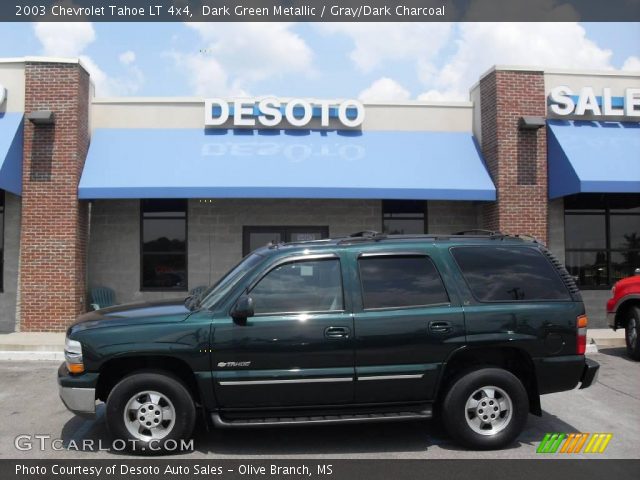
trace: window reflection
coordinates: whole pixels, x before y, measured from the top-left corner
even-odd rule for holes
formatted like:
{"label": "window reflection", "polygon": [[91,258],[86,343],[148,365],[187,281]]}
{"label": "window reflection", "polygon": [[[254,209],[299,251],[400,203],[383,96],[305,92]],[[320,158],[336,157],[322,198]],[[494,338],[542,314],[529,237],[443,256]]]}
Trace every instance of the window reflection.
{"label": "window reflection", "polygon": [[187,200],[142,200],[141,205],[142,224],[141,229],[141,252],[142,256],[141,279],[141,285],[143,289],[174,289],[187,290],[187,261],[186,222]]}
{"label": "window reflection", "polygon": [[565,241],[567,270],[575,277],[582,288],[607,288],[618,280],[633,274],[634,270],[640,266],[640,196],[631,194],[581,194],[565,198]]}
{"label": "window reflection", "polygon": [[426,233],[426,201],[402,200],[384,200],[382,205],[383,213],[383,232],[389,234],[422,234]]}
{"label": "window reflection", "polygon": [[362,288],[364,308],[368,309],[377,308],[397,308],[448,303],[449,298],[436,267],[429,258],[422,256],[387,256],[383,257],[362,258],[358,261]]}
{"label": "window reflection", "polygon": [[608,274],[608,263],[605,250],[594,252],[566,252],[566,267],[568,272],[577,279],[577,283],[582,286],[587,286],[591,287],[604,286],[608,285],[609,281]]}
{"label": "window reflection", "polygon": [[516,301],[561,300],[569,299],[569,294],[558,274],[539,250],[529,247],[501,247],[497,248],[477,247],[453,247],[451,251],[474,295],[479,300],[485,302]]}
{"label": "window reflection", "polygon": [[342,284],[339,260],[335,259],[327,260],[303,261],[288,263],[277,267],[270,271],[256,286],[250,293],[253,300],[256,314],[306,312],[335,311],[343,310]]}
{"label": "window reflection", "polygon": [[300,227],[294,226],[245,226],[243,229],[243,254],[246,255],[255,250],[271,243],[274,244],[282,242],[298,242],[318,240],[329,237],[329,229],[325,226],[304,226]]}

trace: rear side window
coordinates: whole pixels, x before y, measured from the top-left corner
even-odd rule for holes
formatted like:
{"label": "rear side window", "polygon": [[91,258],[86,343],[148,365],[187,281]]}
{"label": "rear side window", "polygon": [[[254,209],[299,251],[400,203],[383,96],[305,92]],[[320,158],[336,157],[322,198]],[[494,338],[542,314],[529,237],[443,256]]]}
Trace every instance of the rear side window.
{"label": "rear side window", "polygon": [[537,249],[526,247],[453,247],[451,251],[463,274],[473,294],[479,301],[486,302],[517,301],[570,300],[570,296],[565,286],[559,276],[550,263]]}
{"label": "rear side window", "polygon": [[397,308],[449,303],[448,296],[439,274],[431,259],[425,256],[381,256],[379,257],[364,257],[359,259],[359,266],[364,308],[368,309],[385,308]]}

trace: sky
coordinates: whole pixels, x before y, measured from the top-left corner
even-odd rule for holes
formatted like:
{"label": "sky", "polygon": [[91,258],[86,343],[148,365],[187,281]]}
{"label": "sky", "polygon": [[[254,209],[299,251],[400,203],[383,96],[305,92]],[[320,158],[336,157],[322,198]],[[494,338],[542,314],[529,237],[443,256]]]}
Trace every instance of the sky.
{"label": "sky", "polygon": [[556,23],[161,23],[0,23],[0,57],[45,56],[80,57],[90,72],[99,97],[128,96],[195,96],[208,97],[269,96],[315,98],[359,98],[365,101],[448,100],[467,100],[470,87],[494,64],[538,66],[590,70],[626,70],[640,73],[640,23]]}

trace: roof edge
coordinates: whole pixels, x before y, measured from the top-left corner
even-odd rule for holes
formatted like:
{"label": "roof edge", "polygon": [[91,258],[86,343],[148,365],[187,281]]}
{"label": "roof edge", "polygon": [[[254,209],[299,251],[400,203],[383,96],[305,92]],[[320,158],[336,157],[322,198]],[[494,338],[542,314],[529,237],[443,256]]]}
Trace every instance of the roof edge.
{"label": "roof edge", "polygon": [[556,74],[582,76],[615,76],[640,77],[640,71],[629,71],[616,69],[600,70],[587,70],[564,68],[560,68],[520,65],[494,65],[480,75],[479,80],[472,85],[470,91],[483,79],[490,74],[496,71],[526,72],[548,74]]}
{"label": "roof edge", "polygon": [[[192,104],[203,104],[206,97],[98,97],[92,99],[92,104],[169,104],[173,103]],[[384,101],[362,102],[366,106],[410,107],[438,107],[461,108],[473,108],[473,103],[469,101],[424,101],[416,100],[414,101],[404,101],[400,102]],[[274,97],[286,102],[287,98]],[[226,100],[231,101],[238,100],[234,98],[227,98]]]}

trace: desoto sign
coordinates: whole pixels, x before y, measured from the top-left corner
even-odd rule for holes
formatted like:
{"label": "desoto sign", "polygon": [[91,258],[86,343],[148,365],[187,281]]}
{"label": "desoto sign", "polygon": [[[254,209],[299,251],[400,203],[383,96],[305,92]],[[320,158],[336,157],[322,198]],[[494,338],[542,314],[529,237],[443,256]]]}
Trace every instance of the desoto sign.
{"label": "desoto sign", "polygon": [[582,87],[579,92],[575,93],[568,86],[557,86],[551,90],[549,97],[549,105],[552,113],[562,116],[588,116],[603,117],[611,116],[640,117],[640,88],[627,88],[623,97],[613,97],[610,88],[602,88],[601,95],[597,95],[593,87]]}
{"label": "desoto sign", "polygon": [[331,101],[295,99],[284,101],[275,98],[253,99],[240,99],[232,101],[217,98],[205,99],[205,114],[204,118],[205,126],[221,126],[231,121],[234,126],[249,127],[260,125],[267,127],[275,127],[285,122],[291,126],[300,127],[308,125],[313,118],[319,118],[321,126],[328,127],[331,118],[336,118],[341,125],[348,128],[354,128],[359,126],[363,123],[365,115],[364,106],[358,100]]}

